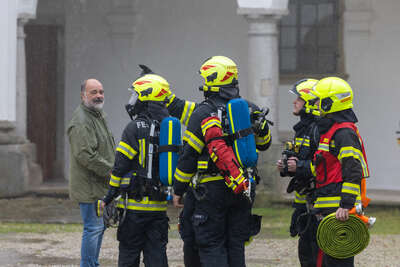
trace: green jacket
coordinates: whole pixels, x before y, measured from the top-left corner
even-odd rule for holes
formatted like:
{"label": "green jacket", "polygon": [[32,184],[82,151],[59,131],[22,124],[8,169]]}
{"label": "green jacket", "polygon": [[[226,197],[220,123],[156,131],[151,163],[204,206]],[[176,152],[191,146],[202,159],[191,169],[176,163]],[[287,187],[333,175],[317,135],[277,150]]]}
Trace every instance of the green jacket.
{"label": "green jacket", "polygon": [[106,124],[104,112],[95,111],[88,108],[81,103],[74,112],[67,129],[67,133],[69,138],[70,148],[70,164],[69,193],[71,199],[83,203],[91,203],[98,199],[102,199],[107,192],[110,173],[114,163],[115,155],[115,143],[112,135]]}

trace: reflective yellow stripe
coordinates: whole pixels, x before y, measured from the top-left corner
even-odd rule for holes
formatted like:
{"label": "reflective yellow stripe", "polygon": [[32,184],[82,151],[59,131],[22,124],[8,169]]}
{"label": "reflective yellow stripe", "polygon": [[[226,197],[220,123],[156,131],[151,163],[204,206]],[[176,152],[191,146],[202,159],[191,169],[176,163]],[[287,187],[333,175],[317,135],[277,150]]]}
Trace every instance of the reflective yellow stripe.
{"label": "reflective yellow stripe", "polygon": [[145,167],[145,162],[146,148],[146,144],[145,139],[139,139],[139,153],[140,151],[139,163],[144,169]]}
{"label": "reflective yellow stripe", "polygon": [[315,200],[314,208],[326,208],[335,207],[339,207],[340,202],[341,198],[340,196],[336,196],[334,197],[318,197],[316,201]]}
{"label": "reflective yellow stripe", "polygon": [[[167,201],[150,201],[148,197],[143,197],[142,201],[138,202],[133,199],[128,199],[127,207],[126,208],[130,210],[151,211],[166,211],[167,209]],[[117,205],[118,208],[125,208],[125,199],[121,198],[120,198]]]}
{"label": "reflective yellow stripe", "polygon": [[220,88],[218,87],[204,86],[203,87],[203,91],[219,92]]}
{"label": "reflective yellow stripe", "polygon": [[342,162],[342,159],[346,157],[352,157],[359,160],[361,164],[363,171],[364,176],[367,177],[369,176],[367,165],[364,158],[363,153],[358,149],[348,146],[350,147],[342,147],[340,150],[338,157],[339,161]]}
{"label": "reflective yellow stripe", "polygon": [[118,146],[116,150],[117,151],[121,153],[127,157],[131,160],[133,159],[133,158],[137,153],[133,148],[126,143],[122,141],[120,141]]}
{"label": "reflective yellow stripe", "polygon": [[356,195],[360,195],[360,185],[346,182],[344,182],[342,186],[342,190],[340,191],[343,193],[347,193]]}
{"label": "reflective yellow stripe", "polygon": [[180,120],[186,127],[188,123],[195,107],[195,103],[194,102],[186,101],[185,100],[185,104],[184,109]]}
{"label": "reflective yellow stripe", "polygon": [[269,131],[268,129],[268,133],[263,137],[256,136],[256,144],[259,145],[264,145],[269,143],[271,139],[270,129]]}
{"label": "reflective yellow stripe", "polygon": [[129,177],[123,177],[121,183],[121,185],[129,185],[130,183],[131,178]]}
{"label": "reflective yellow stripe", "polygon": [[[171,185],[172,185],[173,176],[172,163],[172,152],[167,152],[168,158],[168,184]],[[171,119],[168,123],[169,124],[168,129],[169,130],[168,135],[168,145],[172,145],[173,129],[173,123]]]}
{"label": "reflective yellow stripe", "polygon": [[224,180],[225,179],[221,176],[215,176],[206,175],[202,176],[198,179],[200,179],[200,183],[204,183],[214,181],[220,180]]}
{"label": "reflective yellow stripe", "polygon": [[329,145],[325,143],[319,143],[318,150],[327,151],[329,151]]}
{"label": "reflective yellow stripe", "polygon": [[297,138],[295,140],[296,145],[309,146],[310,146],[310,141],[309,139]]}
{"label": "reflective yellow stripe", "polygon": [[[335,196],[333,197],[318,197],[315,202],[314,207],[315,208],[334,208],[339,207],[341,198],[340,196]],[[359,196],[357,196],[354,206],[361,203],[361,197]]]}
{"label": "reflective yellow stripe", "polygon": [[199,169],[203,170],[208,168],[208,161],[198,161],[198,169]]}
{"label": "reflective yellow stripe", "polygon": [[114,176],[112,173],[111,176],[109,183],[111,186],[118,187],[120,186],[121,178],[121,177]]}
{"label": "reflective yellow stripe", "polygon": [[166,107],[168,108],[171,103],[172,103],[176,96],[174,95],[176,94],[172,94],[168,99],[168,103],[166,103]]}
{"label": "reflective yellow stripe", "polygon": [[216,154],[213,152],[210,154],[210,156],[214,163],[215,162],[216,162],[218,158]]}
{"label": "reflective yellow stripe", "polygon": [[221,123],[219,120],[220,119],[212,119],[208,121],[205,124],[201,125],[201,128],[203,136],[205,136],[207,130],[210,128],[216,126],[214,127],[222,128]]}
{"label": "reflective yellow stripe", "polygon": [[193,177],[195,173],[185,173],[180,170],[177,168],[175,171],[174,178],[178,181],[184,183],[189,183],[191,178]]}
{"label": "reflective yellow stripe", "polygon": [[195,150],[196,150],[200,155],[204,147],[204,143],[197,137],[192,133],[190,131],[186,130],[183,137],[183,141],[185,141]]}
{"label": "reflective yellow stripe", "polygon": [[316,173],[315,167],[312,161],[310,163],[310,168],[311,172],[313,175],[314,176],[318,175]]}
{"label": "reflective yellow stripe", "polygon": [[229,184],[226,180],[225,183],[228,187],[228,188],[232,188],[230,189],[235,190],[237,186],[238,185],[234,183],[232,179],[230,183]]}
{"label": "reflective yellow stripe", "polygon": [[296,191],[295,190],[295,195],[294,202],[300,204],[306,204],[306,195],[301,195]]}

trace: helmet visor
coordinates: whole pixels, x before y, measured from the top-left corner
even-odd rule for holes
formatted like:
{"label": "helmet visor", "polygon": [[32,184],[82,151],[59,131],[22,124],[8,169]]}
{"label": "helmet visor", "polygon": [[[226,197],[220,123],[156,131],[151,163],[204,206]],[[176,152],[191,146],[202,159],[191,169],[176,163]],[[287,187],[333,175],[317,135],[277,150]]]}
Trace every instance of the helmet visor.
{"label": "helmet visor", "polygon": [[300,97],[301,96],[299,92],[297,91],[295,86],[288,91],[288,92],[293,94],[297,97]]}
{"label": "helmet visor", "polygon": [[132,90],[133,92],[128,102],[129,105],[134,106],[136,103],[138,99],[138,95],[137,92]]}

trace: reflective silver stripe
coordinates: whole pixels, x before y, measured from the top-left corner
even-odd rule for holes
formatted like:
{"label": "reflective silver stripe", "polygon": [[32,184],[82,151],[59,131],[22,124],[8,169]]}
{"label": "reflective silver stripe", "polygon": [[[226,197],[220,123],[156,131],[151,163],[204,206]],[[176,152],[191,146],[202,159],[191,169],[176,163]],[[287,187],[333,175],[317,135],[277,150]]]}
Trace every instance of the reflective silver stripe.
{"label": "reflective silver stripe", "polygon": [[111,175],[110,179],[109,184],[115,187],[119,187],[121,179],[120,177],[117,177],[111,174]]}
{"label": "reflective silver stripe", "polygon": [[186,177],[181,175],[176,172],[175,173],[174,175],[177,180],[181,182],[189,182],[191,178],[192,177]]}
{"label": "reflective silver stripe", "polygon": [[[148,170],[147,177],[148,179],[152,179],[152,172],[153,154],[153,143],[151,142],[149,142],[148,160],[147,169]],[[155,131],[155,125],[152,121],[150,129],[150,138],[154,137]]]}
{"label": "reflective silver stripe", "polygon": [[306,195],[300,195],[296,190],[295,192],[295,200],[294,198],[295,203],[306,203]]}
{"label": "reflective silver stripe", "polygon": [[202,151],[204,147],[204,143],[202,143],[200,139],[199,139],[194,135],[188,131],[186,131],[183,137],[184,142],[185,141],[194,149],[200,154]]}
{"label": "reflective silver stripe", "polygon": [[324,143],[319,143],[318,150],[329,151],[329,145]]}
{"label": "reflective silver stripe", "polygon": [[122,151],[119,151],[124,154],[130,159],[131,159],[136,155],[134,154],[127,148],[119,144],[116,150],[118,151],[118,150],[122,150],[127,153],[123,153]]}
{"label": "reflective silver stripe", "polygon": [[342,158],[352,156],[360,161],[361,167],[362,165],[363,171],[365,176],[369,176],[368,170],[367,168],[363,154],[357,149],[352,147],[349,149],[345,149],[341,150],[338,156],[338,159],[341,161]]}
{"label": "reflective silver stripe", "polygon": [[194,102],[186,101],[183,113],[181,118],[181,122],[185,125],[187,125],[190,118],[192,112],[193,112],[195,105],[195,103]]}
{"label": "reflective silver stripe", "polygon": [[348,193],[356,195],[359,195],[360,193],[360,189],[358,185],[353,186],[349,185],[345,185],[349,183],[344,183],[342,186],[342,192],[344,193]]}
{"label": "reflective silver stripe", "polygon": [[[129,209],[133,210],[152,211],[165,211],[167,208],[167,201],[150,201],[149,202],[148,197],[144,197],[142,201],[138,202],[132,199],[128,199],[128,202],[126,208]],[[125,199],[121,198],[120,198],[118,202],[118,203],[117,207],[121,208],[125,208]]]}
{"label": "reflective silver stripe", "polygon": [[207,123],[202,125],[201,127],[203,135],[205,135],[205,132],[209,127],[216,126],[220,128],[222,128],[221,123],[221,122],[216,119],[212,119],[207,122]]}
{"label": "reflective silver stripe", "polygon": [[130,183],[131,178],[129,177],[124,177],[123,179],[122,177],[121,185],[129,185]]}
{"label": "reflective silver stripe", "polygon": [[301,145],[308,146],[310,145],[310,141],[309,139],[297,138],[295,139],[296,143],[296,144]]}
{"label": "reflective silver stripe", "polygon": [[143,168],[144,166],[145,168],[145,155],[146,151],[145,146],[145,139],[141,139],[139,140],[140,152],[140,157],[139,162]]}

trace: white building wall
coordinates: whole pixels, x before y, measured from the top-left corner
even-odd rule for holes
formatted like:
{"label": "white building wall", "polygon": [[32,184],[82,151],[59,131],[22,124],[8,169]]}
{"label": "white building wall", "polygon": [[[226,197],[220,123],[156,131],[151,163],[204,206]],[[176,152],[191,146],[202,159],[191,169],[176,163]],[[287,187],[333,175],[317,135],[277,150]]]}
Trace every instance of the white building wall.
{"label": "white building wall", "polygon": [[[197,72],[203,60],[212,55],[222,54],[233,58],[239,65],[239,78],[243,96],[247,96],[245,88],[247,81],[247,37],[248,25],[242,16],[236,14],[236,1],[228,0],[210,0],[194,1],[176,0],[162,1],[158,0],[136,1],[127,12],[131,12],[133,22],[128,32],[117,40],[112,34],[117,29],[110,26],[111,16],[115,22],[125,14],[109,0],[90,0],[82,1],[75,0],[66,2],[66,45],[65,122],[68,123],[75,108],[80,103],[79,92],[80,82],[85,78],[94,77],[102,81],[106,91],[105,111],[109,114],[108,121],[118,143],[123,129],[129,118],[124,109],[128,94],[127,89],[139,73],[138,64],[146,64],[168,79],[174,92],[184,98],[200,101],[203,97],[197,88],[202,82]],[[359,10],[346,10],[345,17],[344,38],[345,70],[355,94],[354,109],[360,120],[358,124],[365,143],[371,174],[368,184],[369,189],[387,189],[400,190],[400,181],[397,177],[400,167],[397,163],[400,156],[395,134],[400,119],[397,115],[399,107],[398,102],[400,91],[396,88],[400,83],[397,66],[400,61],[398,47],[400,36],[399,20],[400,2],[396,0],[371,0]],[[288,92],[290,85],[281,85],[279,91],[279,130],[290,130],[297,119],[287,110],[291,109],[293,98]]]}
{"label": "white building wall", "polygon": [[171,0],[165,1],[157,0],[137,1],[137,16],[132,15],[132,19],[136,20],[136,27],[131,44],[131,50],[121,51],[120,47],[127,46],[126,40],[112,42],[108,14],[118,15],[119,10],[114,10],[110,0],[93,0],[66,2],[66,27],[65,31],[66,47],[65,120],[67,124],[70,119],[73,111],[80,101],[79,93],[81,81],[89,77],[94,77],[100,80],[104,85],[106,98],[105,111],[108,115],[108,121],[117,142],[120,138],[124,127],[129,119],[124,107],[129,96],[127,89],[138,76],[139,72],[138,64],[146,64],[165,77],[169,81],[172,91],[182,98],[198,101],[202,100],[202,94],[198,89],[202,82],[198,71],[203,61],[207,58],[214,55],[225,55],[234,59],[239,67],[239,78],[243,96],[246,96],[245,86],[247,82],[247,37],[248,25],[244,18],[236,14],[236,1],[230,0],[205,0],[199,1]]}
{"label": "white building wall", "polygon": [[367,19],[364,23],[368,30],[362,33],[352,32],[345,32],[345,50],[346,68],[349,75],[349,81],[354,90],[355,98],[355,110],[360,120],[359,127],[365,143],[371,174],[368,184],[371,188],[382,189],[400,190],[400,182],[398,178],[400,171],[400,147],[397,145],[395,131],[398,130],[400,117],[399,118],[400,80],[399,69],[400,55],[399,51],[400,35],[399,19],[400,1],[392,0],[379,1],[373,0],[370,7],[370,16],[364,15]]}
{"label": "white building wall", "polygon": [[2,36],[6,36],[0,42],[0,114],[0,120],[11,121],[15,122],[16,118],[16,48],[17,40],[16,36],[17,22],[17,1],[5,1],[1,3],[0,14],[0,32]]}
{"label": "white building wall", "polygon": [[[352,6],[346,1],[344,36],[345,71],[349,76],[348,80],[354,91],[354,109],[359,119],[358,127],[364,140],[371,176],[367,183],[368,189],[400,190],[400,182],[398,178],[400,171],[400,148],[397,144],[395,131],[399,129],[399,119],[400,79],[399,70],[400,54],[399,50],[400,36],[399,18],[400,2],[396,0],[372,1],[361,0],[361,4]],[[292,106],[293,96],[288,93],[289,85],[281,85],[279,92],[279,108],[280,130],[290,130],[297,119],[288,112],[288,105]]]}

